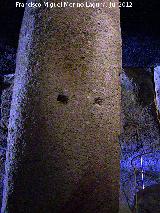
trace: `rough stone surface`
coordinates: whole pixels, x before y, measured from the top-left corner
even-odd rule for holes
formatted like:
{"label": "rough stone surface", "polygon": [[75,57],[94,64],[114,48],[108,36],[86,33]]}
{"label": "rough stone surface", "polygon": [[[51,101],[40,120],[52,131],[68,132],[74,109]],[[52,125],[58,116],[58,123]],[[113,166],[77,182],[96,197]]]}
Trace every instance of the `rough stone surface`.
{"label": "rough stone surface", "polygon": [[3,182],[4,171],[5,161],[6,149],[7,145],[8,125],[10,110],[11,100],[13,84],[14,75],[5,75],[4,78],[4,84],[8,85],[8,88],[4,89],[0,98],[1,98],[1,107],[0,130],[0,205],[1,203],[2,198]]}
{"label": "rough stone surface", "polygon": [[154,69],[154,78],[155,86],[156,100],[157,112],[159,120],[160,120],[160,66],[156,66]]}
{"label": "rough stone surface", "polygon": [[[17,60],[17,65],[10,118],[6,167],[5,186],[3,194],[3,203],[1,212],[17,213],[21,212],[68,213],[74,212],[81,213],[95,213],[118,212],[119,188],[119,151],[118,136],[120,132],[120,92],[119,73],[121,69],[121,54],[120,19],[119,8],[112,9],[104,8],[99,9],[77,8],[58,8],[50,10],[45,8],[37,9],[26,9],[22,27]],[[67,102],[56,101],[59,95],[68,97]],[[110,2],[106,0],[102,2]]]}
{"label": "rough stone surface", "polygon": [[4,78],[4,84],[8,85],[8,88],[4,89],[2,93],[1,100],[2,100],[1,103],[1,124],[4,129],[8,127],[10,112],[11,101],[12,97],[13,85],[14,78],[14,74],[8,74],[10,75],[5,75]]}
{"label": "rough stone surface", "polygon": [[[149,186],[157,182],[157,176],[159,172],[159,152],[156,152],[159,147],[160,149],[160,140],[159,135],[160,133],[159,124],[156,112],[156,107],[154,86],[153,77],[153,69],[139,69],[127,68],[123,70],[121,77],[122,89],[122,118],[123,132],[120,139],[121,145],[122,154],[121,159],[121,198],[122,207],[127,208],[127,201],[132,209],[134,205],[135,186],[134,173],[134,166],[138,171],[137,176],[137,190],[141,190],[142,188],[141,174],[140,157],[135,158],[135,157],[140,155],[144,153],[153,152],[153,153],[143,157],[143,162],[146,173],[144,183],[145,181],[145,186]],[[131,162],[134,157],[133,163],[133,167]],[[149,174],[153,174],[155,175],[150,177]],[[127,200],[124,199],[126,196]]]}

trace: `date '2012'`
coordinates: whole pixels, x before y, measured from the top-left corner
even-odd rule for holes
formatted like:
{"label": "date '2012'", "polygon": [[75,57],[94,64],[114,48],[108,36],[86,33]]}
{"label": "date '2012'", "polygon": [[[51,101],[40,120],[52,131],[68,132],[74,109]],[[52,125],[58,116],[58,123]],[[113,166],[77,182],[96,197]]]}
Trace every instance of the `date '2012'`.
{"label": "date '2012'", "polygon": [[133,7],[133,3],[131,2],[119,2],[119,7],[122,8],[127,7],[125,8]]}

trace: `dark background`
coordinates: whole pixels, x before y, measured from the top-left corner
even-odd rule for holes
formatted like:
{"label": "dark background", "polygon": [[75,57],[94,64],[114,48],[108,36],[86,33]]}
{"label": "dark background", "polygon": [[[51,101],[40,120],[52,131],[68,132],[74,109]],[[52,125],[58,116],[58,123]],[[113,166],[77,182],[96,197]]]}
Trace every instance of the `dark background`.
{"label": "dark background", "polygon": [[[19,36],[19,32],[23,15],[24,10],[20,8],[16,8],[15,5],[16,0],[0,0],[0,39],[4,42],[9,45],[12,45],[13,47],[17,47],[18,40]],[[21,1],[19,2],[23,2],[25,1]]]}
{"label": "dark background", "polygon": [[160,19],[160,1],[158,0],[131,0],[133,3],[133,8],[125,8],[121,10],[121,21],[122,33],[124,34],[131,35],[135,35],[140,34],[144,36],[148,35],[149,36],[159,37],[160,35],[160,27],[159,23]]}

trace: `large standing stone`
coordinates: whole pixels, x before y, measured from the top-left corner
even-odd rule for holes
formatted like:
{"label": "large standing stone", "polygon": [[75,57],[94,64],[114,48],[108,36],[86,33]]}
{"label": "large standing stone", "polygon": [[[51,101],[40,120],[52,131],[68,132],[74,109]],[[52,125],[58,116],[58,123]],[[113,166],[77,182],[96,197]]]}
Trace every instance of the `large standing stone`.
{"label": "large standing stone", "polygon": [[[120,19],[118,7],[114,8],[62,8],[48,9],[43,7],[39,9],[31,8],[26,9],[22,26],[17,59],[17,65],[10,118],[6,167],[6,173],[4,185],[2,212],[17,213],[21,212],[56,213],[114,213],[118,212],[119,188],[119,152],[118,137],[120,130],[120,93],[119,72],[121,68],[121,52]],[[108,4],[110,0],[105,0],[101,2]]]}

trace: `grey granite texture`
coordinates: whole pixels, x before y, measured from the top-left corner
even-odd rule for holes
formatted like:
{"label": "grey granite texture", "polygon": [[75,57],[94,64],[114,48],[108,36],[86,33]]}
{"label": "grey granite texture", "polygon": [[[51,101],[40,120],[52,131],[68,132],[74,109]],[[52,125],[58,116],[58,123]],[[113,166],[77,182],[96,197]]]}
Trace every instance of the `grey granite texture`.
{"label": "grey granite texture", "polygon": [[[119,7],[111,9],[107,8],[94,9],[88,8],[64,8],[48,9],[44,8],[36,9],[26,9],[21,31],[17,60],[17,64],[9,125],[7,156],[5,168],[6,173],[4,184],[2,212],[15,213],[88,213],[117,213],[119,206],[119,176],[120,164],[118,136],[120,132],[120,90],[119,73],[121,69],[121,44]],[[108,3],[108,0],[102,1]]]}
{"label": "grey granite texture", "polygon": [[1,204],[2,199],[3,183],[4,171],[6,155],[7,141],[8,129],[8,125],[10,110],[11,101],[13,86],[14,75],[12,74],[8,75],[5,75],[3,79],[4,81],[5,89],[2,90],[2,94],[0,98],[1,99],[0,110],[1,110],[0,117],[0,206]]}

